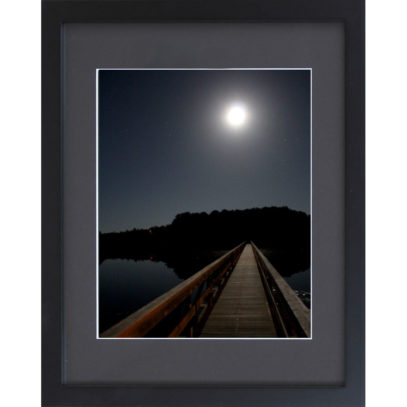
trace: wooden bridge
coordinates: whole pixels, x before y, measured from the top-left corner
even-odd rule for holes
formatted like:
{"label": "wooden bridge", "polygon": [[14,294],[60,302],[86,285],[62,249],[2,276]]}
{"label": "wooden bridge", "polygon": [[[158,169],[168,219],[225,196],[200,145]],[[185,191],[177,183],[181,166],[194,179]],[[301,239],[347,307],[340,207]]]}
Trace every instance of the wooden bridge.
{"label": "wooden bridge", "polygon": [[190,337],[223,338],[244,337],[248,338],[261,337],[310,337],[310,311],[302,302],[284,279],[270,263],[253,242],[248,243],[244,242],[178,285],[146,305],[101,334],[103,338],[120,337]]}

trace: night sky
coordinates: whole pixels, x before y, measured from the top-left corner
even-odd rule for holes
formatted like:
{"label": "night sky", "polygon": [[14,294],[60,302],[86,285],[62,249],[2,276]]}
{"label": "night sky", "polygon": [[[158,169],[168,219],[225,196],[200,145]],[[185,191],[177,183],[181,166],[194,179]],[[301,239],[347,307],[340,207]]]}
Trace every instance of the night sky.
{"label": "night sky", "polygon": [[[169,224],[178,212],[208,212],[225,209],[243,209],[267,206],[285,206],[310,213],[310,70],[100,70],[99,75],[99,225],[102,233]],[[237,103],[246,108],[247,120],[240,128],[233,128],[225,118],[229,107]]]}

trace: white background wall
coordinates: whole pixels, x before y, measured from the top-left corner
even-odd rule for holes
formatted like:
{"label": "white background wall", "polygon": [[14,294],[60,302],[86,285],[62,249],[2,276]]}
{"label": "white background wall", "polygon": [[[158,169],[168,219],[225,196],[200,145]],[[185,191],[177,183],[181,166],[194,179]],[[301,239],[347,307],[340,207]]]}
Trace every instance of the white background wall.
{"label": "white background wall", "polygon": [[[4,406],[40,406],[40,0],[9,0],[0,3],[0,204],[0,362],[2,374],[0,400]],[[367,0],[367,294],[367,406],[405,406],[405,367],[407,363],[406,341],[407,297],[407,90],[407,6],[404,0]]]}

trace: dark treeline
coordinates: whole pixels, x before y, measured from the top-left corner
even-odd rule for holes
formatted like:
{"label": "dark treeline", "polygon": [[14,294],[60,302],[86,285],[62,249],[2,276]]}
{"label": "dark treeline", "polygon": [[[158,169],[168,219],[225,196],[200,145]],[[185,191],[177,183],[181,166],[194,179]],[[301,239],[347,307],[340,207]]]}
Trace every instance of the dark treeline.
{"label": "dark treeline", "polygon": [[[286,207],[266,207],[241,210],[230,210],[214,211],[209,214],[205,213],[184,213],[178,214],[170,225],[145,229],[134,229],[129,231],[109,233],[100,233],[99,245],[100,261],[110,258],[125,258],[138,260],[149,259],[165,261],[169,266],[176,266],[177,260],[182,258],[184,263],[190,256],[196,258],[198,253],[221,252],[229,250],[243,241],[254,241],[258,247],[265,249],[265,253],[280,272],[287,274],[300,270],[308,268],[310,261],[310,216],[302,212],[292,210]],[[201,258],[207,259],[208,255]]]}

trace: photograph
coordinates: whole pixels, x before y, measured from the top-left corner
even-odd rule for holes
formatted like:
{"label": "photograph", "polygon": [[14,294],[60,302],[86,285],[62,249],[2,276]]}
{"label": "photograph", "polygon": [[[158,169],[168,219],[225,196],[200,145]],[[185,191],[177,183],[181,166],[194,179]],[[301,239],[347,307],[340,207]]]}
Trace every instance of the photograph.
{"label": "photograph", "polygon": [[308,67],[265,69],[96,69],[97,211],[96,215],[97,257],[96,339],[182,338],[195,339],[226,338],[312,339],[312,258],[311,254],[312,178],[312,70]]}

